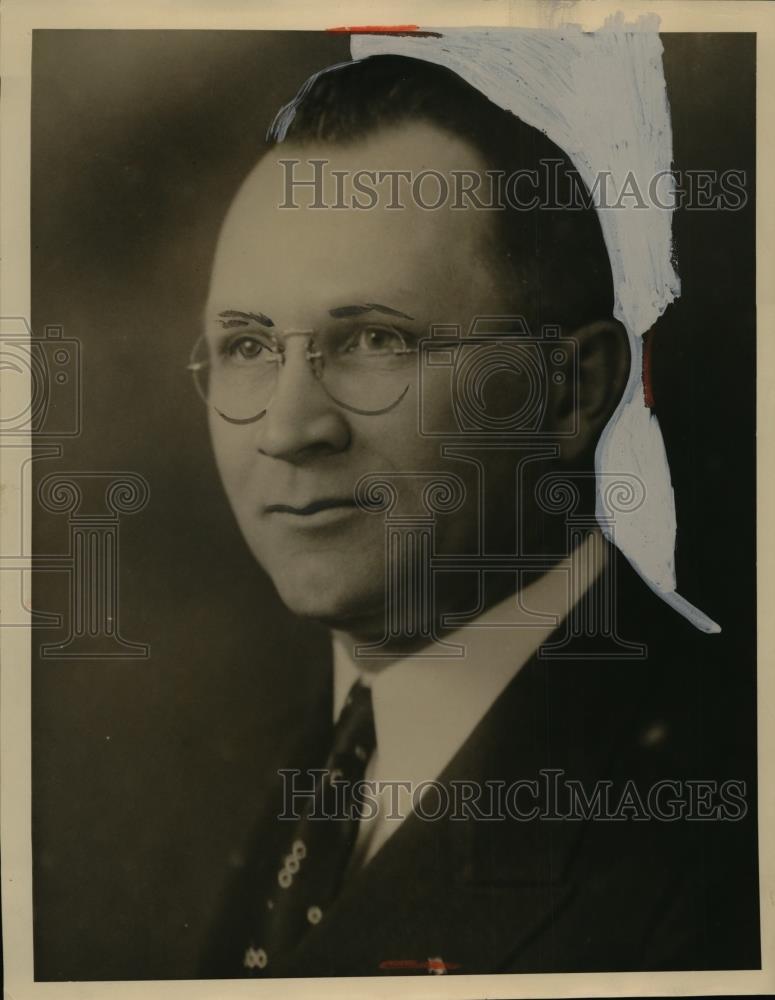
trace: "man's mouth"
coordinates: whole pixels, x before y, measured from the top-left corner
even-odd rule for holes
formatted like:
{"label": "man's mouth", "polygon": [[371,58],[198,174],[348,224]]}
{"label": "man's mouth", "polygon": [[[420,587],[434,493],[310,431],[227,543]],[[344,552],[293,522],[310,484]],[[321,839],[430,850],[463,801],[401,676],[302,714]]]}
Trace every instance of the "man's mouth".
{"label": "man's mouth", "polygon": [[266,513],[282,513],[305,517],[327,510],[343,508],[352,508],[356,506],[352,498],[347,497],[330,498],[315,500],[300,506],[277,503],[267,505],[265,509]]}

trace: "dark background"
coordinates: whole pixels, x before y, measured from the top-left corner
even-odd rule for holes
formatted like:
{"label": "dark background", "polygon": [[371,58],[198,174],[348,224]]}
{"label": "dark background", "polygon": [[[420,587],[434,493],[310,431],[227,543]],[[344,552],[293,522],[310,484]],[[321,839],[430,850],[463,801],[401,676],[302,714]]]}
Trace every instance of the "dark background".
{"label": "dark background", "polygon": [[[63,632],[39,630],[33,637],[33,821],[36,978],[43,979],[125,979],[191,977],[207,922],[263,795],[251,761],[266,763],[276,749],[260,720],[266,711],[282,719],[286,697],[324,657],[324,635],[291,619],[248,554],[228,511],[211,455],[203,409],[184,369],[204,301],[218,225],[235,189],[252,164],[274,112],[312,71],[350,57],[347,36],[300,32],[36,31],[33,44],[32,141],[32,322],[36,336],[53,323],[83,344],[83,432],[65,445],[63,458],[35,462],[38,479],[51,472],[132,470],[146,477],[152,493],[145,511],[121,519],[120,622],[125,639],[150,644],[150,658],[139,660],[41,660],[38,644],[64,638]],[[654,387],[675,489],[679,528],[677,562],[679,592],[724,626],[717,643],[739,683],[729,684],[728,731],[718,736],[736,750],[728,774],[755,779],[755,263],[753,177],[755,158],[755,39],[753,35],[663,35],[677,169],[747,170],[749,205],[739,212],[677,212],[674,231],[683,295],[658,323],[654,348]],[[65,552],[68,519],[35,509],[35,553]],[[39,574],[34,583],[35,609],[64,612],[66,587],[58,574]]]}

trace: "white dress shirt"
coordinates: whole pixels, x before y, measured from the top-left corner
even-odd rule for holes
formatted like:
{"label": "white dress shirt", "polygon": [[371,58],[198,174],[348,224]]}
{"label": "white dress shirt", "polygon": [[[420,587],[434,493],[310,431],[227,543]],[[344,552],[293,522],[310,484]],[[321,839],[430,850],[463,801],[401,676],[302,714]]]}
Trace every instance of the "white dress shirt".
{"label": "white dress shirt", "polygon": [[[602,571],[606,549],[600,533],[593,532],[571,554],[537,580],[488,609],[473,622],[444,637],[445,641],[465,646],[465,656],[439,659],[407,656],[381,668],[379,659],[356,661],[350,638],[338,633],[334,637],[334,720],[338,718],[350,687],[359,678],[371,688],[377,746],[366,769],[365,780],[379,782],[409,782],[411,789],[438,777],[504,689],[583,596]],[[356,866],[370,860],[411,812],[411,790],[387,789],[376,817],[361,820],[353,861]],[[389,818],[390,806],[398,802],[401,819]]]}

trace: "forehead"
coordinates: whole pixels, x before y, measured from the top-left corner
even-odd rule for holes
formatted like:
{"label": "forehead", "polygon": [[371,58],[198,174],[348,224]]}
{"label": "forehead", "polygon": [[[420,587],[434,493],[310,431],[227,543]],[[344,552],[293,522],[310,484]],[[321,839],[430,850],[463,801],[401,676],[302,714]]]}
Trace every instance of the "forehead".
{"label": "forehead", "polygon": [[[487,168],[478,153],[467,142],[429,124],[413,123],[380,130],[365,139],[341,145],[327,143],[296,145],[285,143],[273,148],[250,173],[232,203],[219,237],[210,289],[210,308],[258,308],[274,318],[273,308],[282,315],[281,322],[295,322],[289,312],[302,313],[316,302],[321,308],[338,304],[353,295],[384,302],[388,293],[401,298],[403,309],[418,297],[435,306],[461,297],[461,284],[468,288],[478,277],[489,283],[492,220],[485,211],[452,208],[452,197],[439,209],[424,208],[411,197],[411,180],[371,180],[374,171],[407,172],[411,179],[430,169],[450,178],[452,170],[483,171]],[[378,203],[368,210],[351,206],[358,175],[378,191]],[[289,180],[310,180],[314,175],[313,160],[321,160],[323,208],[313,206],[322,190],[297,184],[288,198]],[[423,184],[421,200],[432,204],[438,196],[439,183],[430,176]],[[401,208],[390,208],[391,184],[400,183]],[[345,208],[332,207],[344,200]],[[299,207],[282,207],[292,201]]]}

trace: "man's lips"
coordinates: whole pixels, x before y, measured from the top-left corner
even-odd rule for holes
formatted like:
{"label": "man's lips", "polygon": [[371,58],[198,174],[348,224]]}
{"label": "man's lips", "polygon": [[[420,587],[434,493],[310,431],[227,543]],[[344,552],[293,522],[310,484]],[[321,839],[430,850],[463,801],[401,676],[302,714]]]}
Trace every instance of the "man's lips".
{"label": "man's lips", "polygon": [[324,510],[343,508],[352,508],[356,506],[352,498],[344,497],[342,498],[330,498],[315,500],[303,505],[292,505],[277,503],[266,505],[265,513],[283,513],[301,516],[310,516]]}

